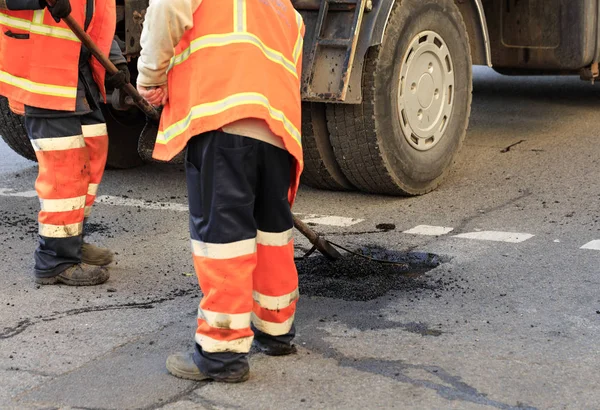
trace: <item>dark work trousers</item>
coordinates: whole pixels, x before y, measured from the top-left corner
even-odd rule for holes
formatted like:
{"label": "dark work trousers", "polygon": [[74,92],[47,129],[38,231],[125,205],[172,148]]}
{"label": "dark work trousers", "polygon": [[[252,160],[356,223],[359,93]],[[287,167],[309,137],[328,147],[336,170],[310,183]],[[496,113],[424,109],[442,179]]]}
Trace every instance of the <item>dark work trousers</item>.
{"label": "dark work trousers", "polygon": [[97,109],[90,113],[78,116],[58,117],[25,117],[25,125],[38,159],[39,168],[36,189],[40,200],[39,227],[39,244],[34,255],[35,261],[34,274],[38,277],[54,277],[70,267],[81,262],[81,255],[84,219],[90,215],[102,177],[108,153],[108,139],[105,122],[101,110]]}
{"label": "dark work trousers", "polygon": [[[195,137],[188,142],[186,154],[186,169],[190,214],[190,230],[192,242],[199,241],[205,244],[223,244],[242,243],[257,237],[257,231],[276,232],[292,231],[293,220],[288,198],[292,168],[295,164],[292,156],[286,151],[270,144],[254,139],[215,130]],[[247,352],[231,352],[226,349],[216,352],[207,352],[197,342],[193,360],[203,373],[216,379],[242,374],[248,370]],[[222,291],[221,287],[229,287],[223,296],[234,299],[239,290],[231,290],[241,283],[235,272],[230,272],[220,267],[232,265],[205,265],[218,267],[205,272],[196,264],[197,273],[202,287],[202,277],[205,273],[218,283],[210,292]],[[293,324],[287,333],[274,336],[262,332],[255,327],[246,328],[248,333],[265,344],[272,343],[290,343],[296,333]],[[224,311],[235,302],[224,302],[218,297],[208,307],[212,310]],[[286,249],[292,249],[287,267],[289,277],[297,276],[293,262],[293,243]],[[250,283],[250,308],[252,305],[252,283]],[[204,295],[207,300],[207,291],[203,289]]]}

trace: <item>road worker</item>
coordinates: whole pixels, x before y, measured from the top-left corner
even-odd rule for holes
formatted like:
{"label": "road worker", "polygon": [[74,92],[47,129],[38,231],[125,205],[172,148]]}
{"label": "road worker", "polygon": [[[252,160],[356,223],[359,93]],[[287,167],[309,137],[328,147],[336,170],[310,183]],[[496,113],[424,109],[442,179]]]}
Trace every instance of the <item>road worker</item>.
{"label": "road worker", "polygon": [[[84,220],[89,217],[104,170],[108,149],[107,128],[98,104],[105,99],[105,86],[118,87],[128,81],[127,64],[115,39],[116,8],[114,0],[58,0],[51,6],[43,0],[0,0],[0,23],[3,31],[0,42],[0,95],[7,97],[12,111],[25,115],[25,125],[39,164],[39,174],[35,185],[41,206],[39,217],[39,244],[35,253],[35,281],[40,284],[95,285],[105,282],[110,276],[106,266],[112,262],[113,254],[108,250],[84,242],[83,235]],[[119,68],[119,73],[107,78],[104,70],[61,19],[70,14],[86,30],[91,37]]]}
{"label": "road worker", "polygon": [[185,379],[231,382],[246,381],[249,375],[247,356],[253,342],[268,355],[293,354],[294,318],[298,292],[298,278],[294,262],[292,204],[295,197],[303,164],[300,133],[301,108],[300,85],[302,43],[304,34],[303,20],[288,0],[150,0],[141,39],[142,50],[138,63],[138,89],[152,105],[164,105],[153,157],[167,161],[185,149],[193,259],[203,296],[199,307],[194,352],[173,354],[167,360],[167,368],[171,374]]}

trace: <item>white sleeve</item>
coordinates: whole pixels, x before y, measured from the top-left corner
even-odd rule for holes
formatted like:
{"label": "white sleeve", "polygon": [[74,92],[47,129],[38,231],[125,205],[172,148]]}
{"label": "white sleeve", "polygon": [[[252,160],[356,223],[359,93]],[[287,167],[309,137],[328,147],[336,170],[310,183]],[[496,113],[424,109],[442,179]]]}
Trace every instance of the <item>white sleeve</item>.
{"label": "white sleeve", "polygon": [[186,31],[192,29],[194,14],[202,0],[150,0],[146,14],[140,42],[142,48],[138,62],[138,71],[137,84],[148,87],[162,85],[167,83],[167,70],[175,48]]}

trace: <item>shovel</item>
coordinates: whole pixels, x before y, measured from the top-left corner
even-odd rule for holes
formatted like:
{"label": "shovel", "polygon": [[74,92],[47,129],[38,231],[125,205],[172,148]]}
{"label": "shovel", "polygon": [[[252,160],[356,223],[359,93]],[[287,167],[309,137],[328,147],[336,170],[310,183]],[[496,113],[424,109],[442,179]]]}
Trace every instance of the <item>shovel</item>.
{"label": "shovel", "polygon": [[[157,133],[158,133],[158,124],[160,120],[160,112],[146,101],[132,84],[128,83],[121,88],[131,99],[133,103],[147,116],[147,122],[140,136],[138,144],[138,151],[143,160],[147,161],[151,160]],[[85,31],[71,15],[62,19],[66,24],[107,71],[111,75],[117,74],[119,70],[102,52]],[[329,242],[322,238],[307,225],[295,216],[293,216],[294,222],[294,226],[308,239],[315,249],[319,251],[330,260],[336,260],[342,256]],[[46,0],[49,5],[54,6],[56,0]]]}
{"label": "shovel", "polygon": [[[143,130],[138,141],[138,151],[142,160],[149,161],[152,159],[152,154],[158,129],[158,124],[160,120],[160,112],[146,101],[139,93],[132,84],[126,84],[120,90],[128,95],[132,103],[138,107],[147,117],[146,125]],[[62,19],[72,31],[106,70],[108,74],[113,75],[118,73],[118,69],[102,52],[85,31],[73,17],[70,15]],[[46,0],[49,5],[54,6],[56,0]]]}

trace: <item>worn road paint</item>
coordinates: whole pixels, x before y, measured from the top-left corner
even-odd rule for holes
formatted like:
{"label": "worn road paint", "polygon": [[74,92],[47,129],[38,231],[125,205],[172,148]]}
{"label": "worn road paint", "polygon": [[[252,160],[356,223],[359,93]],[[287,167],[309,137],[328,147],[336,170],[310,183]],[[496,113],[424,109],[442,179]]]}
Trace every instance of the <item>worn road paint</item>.
{"label": "worn road paint", "polygon": [[581,247],[580,249],[599,250],[600,250],[600,240],[594,240],[590,242],[589,242]]}
{"label": "worn road paint", "polygon": [[340,227],[347,227],[352,226],[364,221],[363,219],[358,219],[346,217],[335,216],[313,215],[297,215],[303,222],[308,223],[314,223],[314,224],[331,226]]}
{"label": "worn road paint", "polygon": [[[139,207],[144,209],[161,210],[168,210],[180,212],[188,212],[189,210],[188,206],[184,204],[165,202],[146,201],[142,200],[115,196],[104,195],[97,198],[96,202],[105,205],[124,206]],[[345,227],[353,225],[363,221],[364,220],[335,216],[311,215],[304,215],[303,217],[299,216],[305,223],[313,223],[321,225],[328,225],[332,226]]]}
{"label": "worn road paint", "polygon": [[106,205],[124,206],[139,207],[144,209],[161,210],[169,210],[181,212],[188,212],[189,209],[187,205],[169,202],[164,202],[146,201],[137,199],[127,198],[116,196],[103,195],[98,197],[96,201],[98,203]]}
{"label": "worn road paint", "polygon": [[405,231],[402,233],[409,234],[420,235],[433,236],[437,236],[444,235],[454,230],[454,228],[448,227],[436,226],[424,225],[420,225]]}
{"label": "worn road paint", "polygon": [[36,191],[15,192],[9,192],[14,190],[10,189],[4,188],[0,188],[0,196],[16,197],[20,197],[31,198],[37,197],[37,195]]}
{"label": "worn road paint", "polygon": [[497,231],[482,231],[478,232],[472,232],[456,235],[453,237],[460,238],[491,241],[514,243],[520,243],[525,241],[533,237],[534,235],[526,233],[503,232]]}

